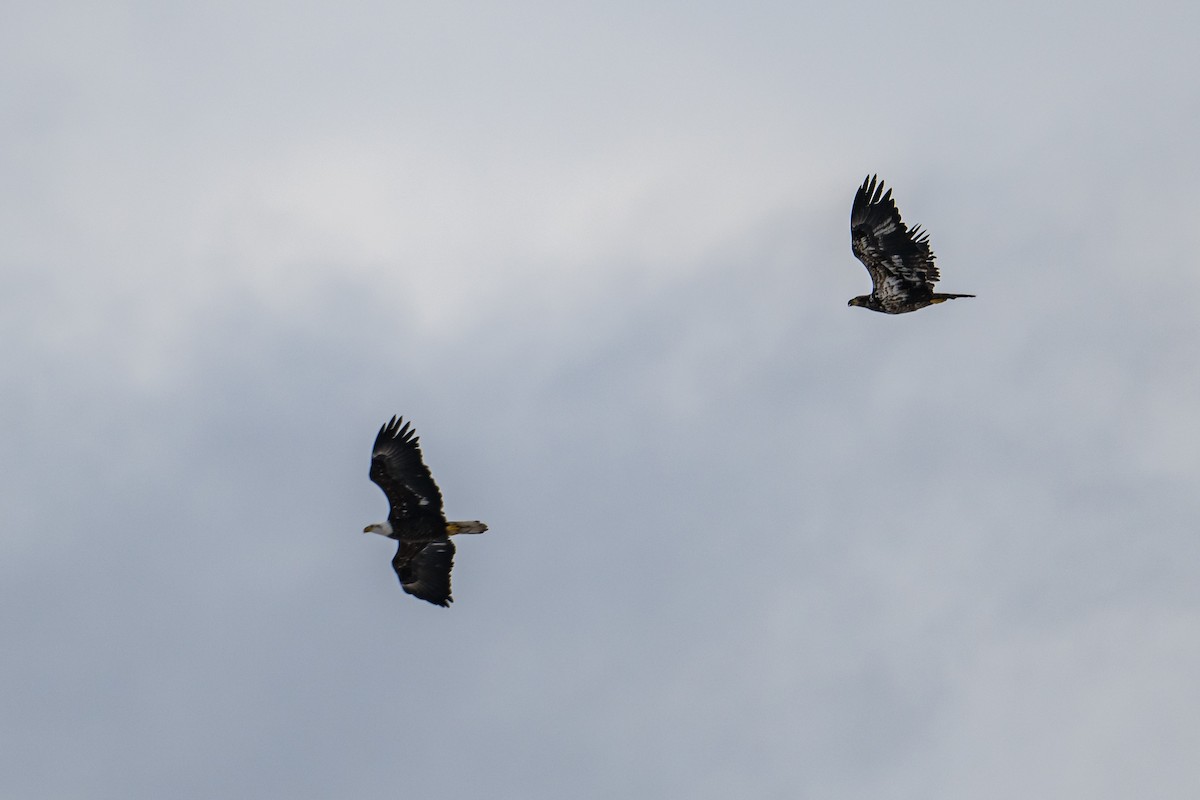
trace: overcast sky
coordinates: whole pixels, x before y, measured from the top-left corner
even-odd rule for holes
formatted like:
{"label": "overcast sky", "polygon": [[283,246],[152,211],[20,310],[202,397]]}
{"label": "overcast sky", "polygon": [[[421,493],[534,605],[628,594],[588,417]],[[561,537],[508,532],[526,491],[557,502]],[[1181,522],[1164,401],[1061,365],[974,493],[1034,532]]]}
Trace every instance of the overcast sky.
{"label": "overcast sky", "polygon": [[[1200,266],[1193,243],[1200,206],[1198,6],[1189,2],[1063,3],[519,2],[26,3],[7,8],[0,32],[0,470],[0,795],[16,798],[698,798],[1074,798],[1189,797],[1200,788]],[[451,517],[487,520],[491,532],[459,542],[452,608],[440,609],[403,594],[389,565],[394,545],[360,531],[388,513],[366,470],[376,429],[394,413],[413,420]],[[845,306],[870,283],[849,249],[849,204],[868,172],[892,185],[906,222],[928,227],[947,291],[979,295],[895,318]]]}

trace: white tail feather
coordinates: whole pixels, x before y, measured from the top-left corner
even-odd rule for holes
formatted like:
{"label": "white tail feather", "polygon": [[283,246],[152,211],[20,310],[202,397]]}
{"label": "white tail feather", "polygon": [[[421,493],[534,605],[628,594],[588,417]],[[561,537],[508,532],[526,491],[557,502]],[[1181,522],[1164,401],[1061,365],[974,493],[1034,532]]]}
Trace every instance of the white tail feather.
{"label": "white tail feather", "polygon": [[447,522],[447,534],[452,536],[458,534],[478,534],[483,533],[488,530],[488,526],[484,523],[475,519],[474,521],[457,521]]}

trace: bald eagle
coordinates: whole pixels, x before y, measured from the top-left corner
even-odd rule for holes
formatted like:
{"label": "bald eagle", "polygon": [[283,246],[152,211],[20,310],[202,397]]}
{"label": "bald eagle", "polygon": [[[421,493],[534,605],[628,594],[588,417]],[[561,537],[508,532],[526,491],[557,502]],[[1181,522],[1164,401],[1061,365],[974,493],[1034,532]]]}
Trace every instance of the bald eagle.
{"label": "bald eagle", "polygon": [[854,297],[848,302],[848,306],[859,306],[882,313],[897,314],[909,312],[954,298],[975,297],[968,294],[936,294],[931,290],[940,277],[927,233],[918,225],[910,230],[901,219],[890,189],[885,192],[882,180],[877,185],[875,176],[868,176],[856,193],[851,212],[852,252],[865,266],[872,280],[873,288],[871,294]]}
{"label": "bald eagle", "polygon": [[392,564],[405,592],[444,608],[452,602],[450,580],[455,546],[449,537],[456,534],[484,533],[488,527],[480,521],[447,522],[440,492],[422,458],[418,437],[408,423],[395,416],[378,432],[373,448],[369,476],[384,492],[390,504],[388,521],[367,525],[363,533],[376,533],[398,541],[399,545]]}

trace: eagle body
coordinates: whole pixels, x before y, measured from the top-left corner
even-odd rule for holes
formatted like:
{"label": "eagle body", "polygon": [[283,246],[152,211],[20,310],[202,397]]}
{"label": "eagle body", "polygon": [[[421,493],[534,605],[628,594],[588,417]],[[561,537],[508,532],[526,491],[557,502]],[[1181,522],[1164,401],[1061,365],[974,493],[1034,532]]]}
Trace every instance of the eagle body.
{"label": "eagle body", "polygon": [[865,266],[872,280],[872,293],[852,298],[847,304],[889,314],[906,313],[951,299],[971,297],[975,295],[934,293],[933,287],[940,277],[927,233],[918,226],[909,229],[901,219],[890,189],[885,192],[883,183],[874,176],[868,176],[856,193],[851,212],[852,252]]}
{"label": "eagle body", "polygon": [[418,438],[410,425],[396,416],[380,428],[373,447],[369,475],[387,496],[390,507],[387,521],[366,526],[364,532],[376,533],[398,541],[398,548],[392,564],[404,591],[428,602],[445,607],[452,602],[450,578],[456,548],[449,537],[456,534],[483,533],[488,527],[480,521],[448,522],[444,515],[441,493],[423,461]]}

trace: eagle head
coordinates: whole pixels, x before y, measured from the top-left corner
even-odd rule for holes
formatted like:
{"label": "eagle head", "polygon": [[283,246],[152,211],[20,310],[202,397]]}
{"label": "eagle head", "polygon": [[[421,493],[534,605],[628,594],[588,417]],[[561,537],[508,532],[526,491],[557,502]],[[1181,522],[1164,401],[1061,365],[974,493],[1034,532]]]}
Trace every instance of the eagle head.
{"label": "eagle head", "polygon": [[870,308],[871,306],[871,299],[870,295],[861,295],[851,298],[848,302],[848,307],[856,307],[854,306]]}
{"label": "eagle head", "polygon": [[390,523],[385,521],[385,522],[371,524],[365,527],[363,533],[375,533],[391,538],[394,531]]}

